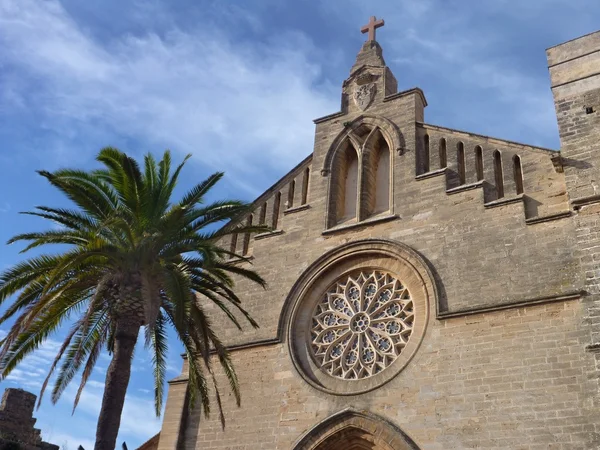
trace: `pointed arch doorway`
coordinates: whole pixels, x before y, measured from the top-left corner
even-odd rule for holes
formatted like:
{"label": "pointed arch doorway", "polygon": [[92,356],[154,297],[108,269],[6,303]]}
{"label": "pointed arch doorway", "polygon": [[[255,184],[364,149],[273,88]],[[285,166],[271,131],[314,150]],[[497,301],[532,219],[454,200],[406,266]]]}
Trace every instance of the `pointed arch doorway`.
{"label": "pointed arch doorway", "polygon": [[365,412],[347,409],[333,415],[318,424],[302,436],[292,448],[296,450],[419,450],[418,446],[403,432],[397,427],[381,417]]}

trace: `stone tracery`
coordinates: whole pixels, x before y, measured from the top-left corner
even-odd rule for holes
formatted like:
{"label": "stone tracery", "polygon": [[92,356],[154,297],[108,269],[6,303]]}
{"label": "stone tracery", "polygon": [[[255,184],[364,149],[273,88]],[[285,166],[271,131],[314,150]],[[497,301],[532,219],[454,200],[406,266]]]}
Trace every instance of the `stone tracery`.
{"label": "stone tracery", "polygon": [[340,279],[325,293],[314,310],[311,328],[311,348],[313,357],[322,370],[334,377],[349,380],[367,378],[382,371],[392,364],[407,344],[413,330],[414,312],[413,302],[408,291],[398,279],[388,273],[376,270],[360,272]]}

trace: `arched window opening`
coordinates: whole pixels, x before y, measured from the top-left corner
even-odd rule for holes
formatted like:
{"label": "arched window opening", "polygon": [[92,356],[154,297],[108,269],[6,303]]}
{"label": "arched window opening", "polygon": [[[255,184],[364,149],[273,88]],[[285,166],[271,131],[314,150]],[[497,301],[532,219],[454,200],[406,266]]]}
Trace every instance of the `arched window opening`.
{"label": "arched window opening", "polygon": [[338,216],[339,221],[346,221],[356,218],[357,212],[358,180],[358,159],[356,151],[351,147],[346,153],[345,169],[343,179],[342,206],[341,210]]}
{"label": "arched window opening", "polygon": [[[232,235],[231,233],[230,252],[230,253],[234,254],[236,252],[237,246],[237,241],[238,235],[237,233],[233,233]],[[233,257],[233,255],[230,255],[230,257]]]}
{"label": "arched window opening", "polygon": [[466,182],[465,157],[464,146],[463,142],[457,142],[457,168],[459,180],[459,185],[464,185]]}
{"label": "arched window opening", "polygon": [[350,138],[346,138],[340,145],[336,151],[331,164],[328,205],[327,222],[328,227],[358,218],[358,191],[360,174],[359,169],[358,151]]}
{"label": "arched window opening", "polygon": [[523,178],[522,173],[521,160],[518,155],[513,155],[513,166],[514,178],[516,189],[516,193],[519,195],[524,193],[523,186]]}
{"label": "arched window opening", "polygon": [[272,225],[272,229],[275,230],[277,229],[279,217],[279,213],[281,200],[281,192],[277,192],[276,196],[275,197],[273,206]]}
{"label": "arched window opening", "polygon": [[308,193],[308,188],[310,176],[310,168],[306,168],[303,175],[302,194],[301,201],[301,205],[305,205],[307,203]]}
{"label": "arched window opening", "polygon": [[483,162],[483,151],[481,146],[475,146],[475,151],[476,169],[477,181],[481,181],[484,179]]}
{"label": "arched window opening", "polygon": [[445,138],[441,138],[439,142],[439,157],[440,169],[448,167],[447,166],[447,159],[446,146],[446,142]]}
{"label": "arched window opening", "polygon": [[[249,251],[249,247],[250,241],[251,236],[249,232],[246,232],[244,235],[243,246],[243,250],[242,254],[244,255],[248,255]],[[246,220],[246,225],[248,226],[252,226],[253,219],[253,215],[251,213]]]}
{"label": "arched window opening", "polygon": [[496,188],[497,198],[500,199],[504,197],[503,172],[502,166],[501,153],[497,150],[495,150],[493,155],[494,163],[494,171]]}
{"label": "arched window opening", "polygon": [[288,195],[287,204],[286,208],[288,209],[293,207],[294,203],[295,187],[295,180],[293,180],[289,183],[288,190]]}
{"label": "arched window opening", "polygon": [[424,138],[423,155],[423,173],[426,173],[430,171],[430,139],[428,134],[425,134],[423,140]]}
{"label": "arched window opening", "polygon": [[390,152],[389,147],[385,139],[381,136],[377,144],[377,162],[375,174],[375,202],[374,213],[377,214],[384,212],[389,211],[390,207]]}
{"label": "arched window opening", "polygon": [[259,215],[259,224],[262,225],[266,225],[266,218],[267,206],[267,202],[263,203],[265,204],[262,204]]}
{"label": "arched window opening", "polygon": [[360,199],[360,208],[359,219],[362,220],[372,215],[382,213],[390,210],[390,153],[389,146],[381,131],[377,129],[370,136],[364,146],[364,154],[362,172]]}

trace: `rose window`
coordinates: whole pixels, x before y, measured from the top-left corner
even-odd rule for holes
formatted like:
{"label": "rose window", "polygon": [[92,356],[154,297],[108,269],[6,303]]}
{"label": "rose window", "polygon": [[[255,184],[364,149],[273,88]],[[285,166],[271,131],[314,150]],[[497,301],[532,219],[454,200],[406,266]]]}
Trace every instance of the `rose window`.
{"label": "rose window", "polygon": [[386,369],[400,354],[407,344],[413,329],[414,313],[413,302],[408,291],[399,280],[390,274],[378,271],[368,271],[345,277],[333,285],[323,296],[314,310],[311,328],[311,349],[314,358],[323,371],[334,377],[348,380],[368,378]]}

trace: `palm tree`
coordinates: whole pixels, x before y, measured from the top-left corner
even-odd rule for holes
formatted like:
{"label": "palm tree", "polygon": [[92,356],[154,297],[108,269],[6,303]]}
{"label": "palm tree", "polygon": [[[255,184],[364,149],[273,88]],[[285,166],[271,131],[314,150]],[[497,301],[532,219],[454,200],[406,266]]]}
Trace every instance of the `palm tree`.
{"label": "palm tree", "polygon": [[[76,373],[82,368],[81,381],[75,398],[74,409],[104,347],[113,356],[106,375],[104,394],[96,434],[95,450],[114,450],[131,369],[132,358],[140,330],[144,327],[146,347],[152,351],[156,412],[159,416],[162,407],[167,348],[167,328],[172,327],[183,344],[189,361],[189,380],[191,403],[199,399],[206,414],[210,412],[207,380],[212,381],[223,426],[224,422],[218,388],[211,363],[213,353],[223,368],[238,404],[240,400],[238,381],[227,350],[216,334],[202,306],[211,301],[241,330],[240,318],[245,317],[254,328],[258,326],[241,305],[234,289],[234,278],[241,277],[264,286],[265,282],[256,272],[239,266],[231,259],[238,256],[220,246],[221,238],[232,233],[264,231],[262,227],[235,225],[236,219],[248,213],[249,205],[239,201],[204,202],[206,194],[222,177],[223,173],[216,173],[194,187],[175,203],[172,197],[180,172],[189,156],[173,171],[168,150],[159,163],[148,153],[143,172],[134,159],[114,148],[104,148],[96,157],[104,166],[102,170],[86,171],[68,169],[39,173],[77,205],[73,210],[40,206],[28,213],[60,224],[60,229],[17,235],[8,242],[28,241],[25,251],[41,246],[61,243],[60,252],[33,257],[10,268],[0,275],[0,304],[15,294],[14,299],[0,319],[1,324],[14,317],[14,324],[0,344],[0,376],[5,377],[30,353],[65,322],[73,322],[42,386],[40,401],[51,377],[59,367],[52,391],[52,402],[56,402]],[[225,220],[230,224],[217,228]]]}

